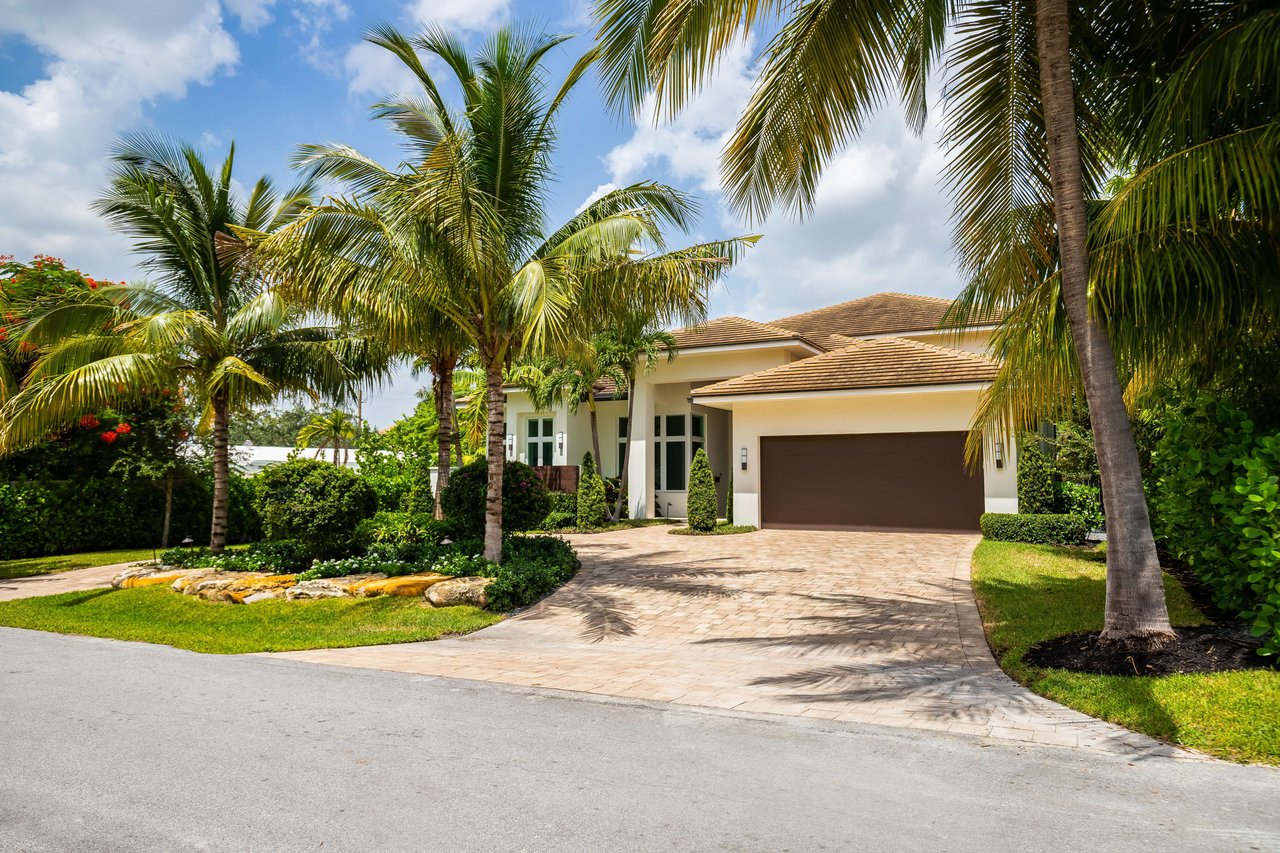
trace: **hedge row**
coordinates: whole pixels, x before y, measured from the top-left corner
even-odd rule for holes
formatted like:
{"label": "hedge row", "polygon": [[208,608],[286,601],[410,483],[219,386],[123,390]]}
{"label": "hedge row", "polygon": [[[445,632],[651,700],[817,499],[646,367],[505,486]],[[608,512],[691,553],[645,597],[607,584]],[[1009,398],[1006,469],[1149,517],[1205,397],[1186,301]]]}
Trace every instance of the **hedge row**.
{"label": "hedge row", "polygon": [[[0,559],[18,559],[65,553],[159,546],[163,521],[164,491],[145,483],[127,483],[115,478],[92,478],[78,481],[35,481],[0,484]],[[198,543],[208,544],[211,524],[211,481],[207,479],[179,483],[175,488],[169,544],[179,543],[188,536]],[[261,537],[261,522],[253,505],[253,486],[247,479],[233,476],[230,491],[229,542],[251,541]]]}
{"label": "hedge row", "polygon": [[1088,526],[1082,517],[1074,514],[1034,514],[984,513],[980,519],[981,531],[986,538],[998,541],[1006,541],[1056,545],[1075,545],[1083,542],[1088,531]]}

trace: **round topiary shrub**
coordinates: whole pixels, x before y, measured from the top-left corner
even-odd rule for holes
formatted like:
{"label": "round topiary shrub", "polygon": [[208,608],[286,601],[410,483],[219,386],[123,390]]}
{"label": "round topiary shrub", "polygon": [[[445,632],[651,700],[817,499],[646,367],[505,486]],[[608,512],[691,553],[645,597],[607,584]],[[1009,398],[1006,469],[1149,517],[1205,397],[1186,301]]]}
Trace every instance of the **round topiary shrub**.
{"label": "round topiary shrub", "polygon": [[361,521],[373,515],[377,507],[377,495],[367,482],[352,470],[315,459],[296,459],[265,469],[256,479],[258,508],[266,537],[273,539],[295,539],[302,543],[314,557],[340,556],[349,551],[355,531]]}
{"label": "round topiary shrub", "polygon": [[[483,536],[488,478],[487,461],[482,459],[453,471],[441,496],[441,508],[456,538],[461,539]],[[507,533],[535,529],[541,525],[551,508],[551,499],[545,486],[528,465],[515,461],[507,461],[504,466],[503,485],[503,532]]]}

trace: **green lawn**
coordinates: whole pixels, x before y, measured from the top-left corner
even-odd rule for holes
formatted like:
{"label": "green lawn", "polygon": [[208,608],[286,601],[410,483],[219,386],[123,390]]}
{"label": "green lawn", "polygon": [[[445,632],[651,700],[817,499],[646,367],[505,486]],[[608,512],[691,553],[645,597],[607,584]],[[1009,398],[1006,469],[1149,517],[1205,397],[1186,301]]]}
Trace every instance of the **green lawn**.
{"label": "green lawn", "polygon": [[[1033,644],[1069,633],[1101,629],[1105,591],[1105,568],[1101,553],[1026,544],[983,541],[974,554],[974,587],[989,641],[1006,672],[1040,694],[1075,709],[1170,742],[1234,760],[1280,764],[1280,672],[1260,670],[1213,674],[1152,677],[1094,675],[1031,667],[1022,657]],[[1165,576],[1171,618],[1175,625],[1203,624],[1206,620],[1174,578]]]}
{"label": "green lawn", "polygon": [[82,553],[0,561],[0,579],[10,579],[120,563],[147,561],[152,560],[158,552],[150,548],[146,548]]}
{"label": "green lawn", "polygon": [[249,605],[213,603],[174,592],[163,586],[120,590],[105,589],[0,602],[0,626],[164,644],[199,652],[224,654],[345,647],[437,639],[443,635],[467,633],[500,621],[504,617],[471,607],[431,608],[417,598],[393,596],[322,600],[306,602],[267,601]]}
{"label": "green lawn", "polygon": [[681,535],[706,536],[713,535],[730,535],[754,532],[759,528],[749,525],[734,525],[722,521],[717,523],[716,527],[709,531],[696,530],[687,526],[675,528],[669,531],[670,534]]}

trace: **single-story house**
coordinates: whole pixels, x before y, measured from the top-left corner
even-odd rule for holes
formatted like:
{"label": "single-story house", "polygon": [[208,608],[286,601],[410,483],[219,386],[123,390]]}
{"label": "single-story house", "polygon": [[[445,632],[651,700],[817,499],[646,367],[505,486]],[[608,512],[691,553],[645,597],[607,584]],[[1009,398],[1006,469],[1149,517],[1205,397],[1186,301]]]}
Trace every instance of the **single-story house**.
{"label": "single-story house", "polygon": [[[951,303],[944,299],[895,293],[883,293],[765,323],[727,316],[674,332],[680,348],[675,361],[659,363],[637,382],[627,477],[631,517],[684,517],[688,468],[696,449],[705,448],[715,477],[722,514],[731,488],[735,523],[779,528],[974,531],[983,512],[1017,512],[1014,447],[996,444],[985,453],[979,472],[967,469],[963,456],[964,441],[980,395],[997,370],[987,351],[992,325],[974,325],[958,331],[938,328]],[[524,390],[507,388],[507,456],[534,465],[575,465],[592,446],[587,405],[536,412]],[[610,387],[596,394],[603,474],[620,477],[626,435],[627,399]]]}

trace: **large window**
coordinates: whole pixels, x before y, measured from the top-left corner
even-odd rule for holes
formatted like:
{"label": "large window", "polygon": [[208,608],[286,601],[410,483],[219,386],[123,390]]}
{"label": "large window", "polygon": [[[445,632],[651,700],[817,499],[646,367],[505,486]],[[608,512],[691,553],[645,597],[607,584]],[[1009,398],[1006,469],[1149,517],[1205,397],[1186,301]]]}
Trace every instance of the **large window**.
{"label": "large window", "polygon": [[692,454],[705,443],[705,419],[703,415],[680,415],[655,415],[654,429],[655,433],[654,445],[655,487],[657,491],[684,491],[687,486],[687,476]]}
{"label": "large window", "polygon": [[554,423],[552,418],[533,418],[528,421],[527,430],[527,463],[531,466],[549,466],[554,464],[553,449],[554,439],[553,435]]}
{"label": "large window", "polygon": [[624,416],[618,418],[618,435],[616,465],[616,471],[615,476],[619,477],[623,477],[627,474],[623,469],[624,460],[626,456],[627,434],[628,419]]}

